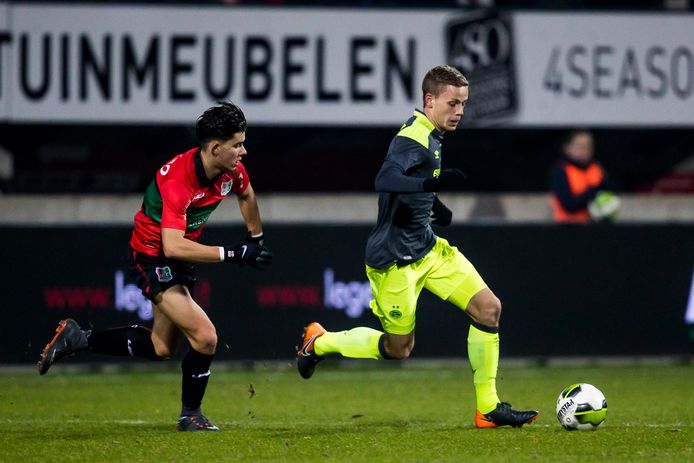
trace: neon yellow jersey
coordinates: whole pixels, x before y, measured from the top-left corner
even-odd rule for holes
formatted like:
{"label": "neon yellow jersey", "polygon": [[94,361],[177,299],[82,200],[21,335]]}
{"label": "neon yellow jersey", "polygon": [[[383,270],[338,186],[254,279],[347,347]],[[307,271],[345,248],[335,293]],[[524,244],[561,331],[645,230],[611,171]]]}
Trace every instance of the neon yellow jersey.
{"label": "neon yellow jersey", "polygon": [[369,235],[366,248],[366,264],[372,268],[383,269],[394,263],[405,265],[416,261],[422,257],[434,246],[435,236],[430,224],[431,209],[435,196],[433,192],[424,192],[422,185],[425,179],[439,176],[441,165],[443,135],[436,130],[434,125],[422,112],[415,110],[413,116],[405,122],[391,143],[386,157],[376,179],[376,187],[379,192],[379,209],[377,223]]}

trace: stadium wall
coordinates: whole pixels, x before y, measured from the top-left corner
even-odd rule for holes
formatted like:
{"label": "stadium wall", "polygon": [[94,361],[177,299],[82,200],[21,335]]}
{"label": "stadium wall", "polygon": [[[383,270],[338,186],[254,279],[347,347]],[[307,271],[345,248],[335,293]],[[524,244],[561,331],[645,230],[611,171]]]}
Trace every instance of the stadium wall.
{"label": "stadium wall", "polygon": [[[131,225],[134,214],[140,207],[143,195],[97,195],[76,194],[72,195],[0,195],[0,216],[3,224],[48,226],[55,225]],[[261,213],[265,223],[282,224],[356,224],[372,225],[377,215],[377,195],[373,193],[360,193],[264,194],[260,188]],[[441,197],[454,214],[454,221],[460,224],[474,222],[509,224],[514,223],[531,223],[544,224],[551,223],[550,201],[548,193],[453,194],[444,192]],[[620,196],[623,203],[616,223],[694,223],[694,194],[626,194]],[[242,223],[240,214],[233,212],[215,214],[209,223],[222,225]]]}
{"label": "stadium wall", "polygon": [[217,100],[230,98],[242,106],[254,124],[397,126],[419,101],[418,81],[430,67],[446,62],[463,70],[474,88],[463,123],[477,126],[502,125],[521,127],[588,125],[596,126],[691,127],[694,86],[691,41],[694,15],[581,12],[545,13],[478,9],[412,10],[298,8],[247,8],[63,3],[41,4],[0,2],[0,120],[12,123],[113,123],[138,124],[189,123],[191,114],[198,114]]}
{"label": "stadium wall", "polygon": [[[501,354],[505,357],[524,356],[691,355],[694,345],[694,308],[686,309],[692,286],[694,259],[694,225],[619,225],[615,226],[479,225],[455,226],[440,232],[472,261],[503,303]],[[291,359],[300,328],[309,321],[320,320],[330,329],[338,330],[360,325],[378,327],[378,322],[367,310],[370,293],[364,274],[363,250],[369,227],[358,225],[293,225],[271,224],[266,227],[268,243],[277,256],[273,265],[266,273],[230,266],[199,266],[195,297],[209,313],[219,332],[219,359]],[[72,317],[87,327],[100,328],[150,322],[152,309],[127,274],[126,256],[130,227],[122,226],[21,227],[3,225],[0,229],[4,275],[2,279],[4,336],[0,337],[0,363],[34,363],[59,318]],[[465,356],[467,320],[458,310],[425,292],[418,304],[416,357]],[[239,227],[210,226],[203,239],[212,243],[234,242],[244,233]]]}

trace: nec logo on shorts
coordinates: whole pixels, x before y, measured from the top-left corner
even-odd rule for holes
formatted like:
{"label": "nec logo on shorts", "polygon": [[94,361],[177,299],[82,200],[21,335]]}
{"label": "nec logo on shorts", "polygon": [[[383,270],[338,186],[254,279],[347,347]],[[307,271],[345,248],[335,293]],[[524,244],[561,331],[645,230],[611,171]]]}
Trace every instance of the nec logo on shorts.
{"label": "nec logo on shorts", "polygon": [[513,34],[510,17],[491,11],[478,11],[451,21],[447,24],[445,34],[447,62],[461,71],[470,82],[474,83],[474,89],[465,111],[461,124],[468,125],[489,125],[496,122],[501,122],[514,114],[517,110],[513,53]]}
{"label": "nec logo on shorts", "polygon": [[155,269],[159,282],[163,282],[163,283],[171,281],[173,277],[171,270],[169,266],[164,266],[166,267],[156,267]]}

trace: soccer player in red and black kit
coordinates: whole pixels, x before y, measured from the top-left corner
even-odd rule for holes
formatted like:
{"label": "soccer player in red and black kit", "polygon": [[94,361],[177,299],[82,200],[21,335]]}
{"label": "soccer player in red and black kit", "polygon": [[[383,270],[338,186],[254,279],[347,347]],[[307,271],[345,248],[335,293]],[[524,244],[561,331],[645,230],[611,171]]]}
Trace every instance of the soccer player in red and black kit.
{"label": "soccer player in red and black kit", "polygon": [[[146,191],[141,209],[137,212],[131,240],[130,271],[143,293],[152,303],[154,317],[152,330],[138,325],[103,330],[84,331],[71,319],[61,321],[52,340],[43,351],[38,365],[40,374],[45,374],[52,364],[64,357],[82,351],[159,360],[171,358],[185,335],[190,345],[182,363],[182,409],[177,428],[182,431],[218,430],[202,413],[201,404],[210,374],[210,366],[216,350],[217,337],[215,328],[205,312],[190,296],[194,285],[194,263],[230,262],[260,269],[271,263],[272,255],[263,244],[263,232],[256,197],[241,159],[246,155],[245,143],[246,121],[241,109],[228,101],[210,108],[197,120],[196,131],[199,147],[178,155],[161,167]],[[221,201],[232,191],[238,199],[240,210],[248,230],[242,242],[233,246],[208,246],[197,242],[203,226]]]}

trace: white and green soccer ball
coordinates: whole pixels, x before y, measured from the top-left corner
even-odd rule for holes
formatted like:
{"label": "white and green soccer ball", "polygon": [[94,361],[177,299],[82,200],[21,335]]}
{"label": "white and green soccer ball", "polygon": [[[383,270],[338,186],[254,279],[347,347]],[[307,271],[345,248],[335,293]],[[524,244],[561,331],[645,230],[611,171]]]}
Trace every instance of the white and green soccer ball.
{"label": "white and green soccer ball", "polygon": [[621,200],[617,195],[609,191],[600,191],[593,200],[588,204],[588,209],[592,219],[598,222],[605,221],[613,221],[616,219],[621,207]]}
{"label": "white and green soccer ball", "polygon": [[566,430],[595,430],[605,419],[607,412],[607,403],[605,397],[601,391],[591,384],[583,383],[578,383],[567,387],[560,394],[557,400],[556,407],[556,415],[559,422]]}

